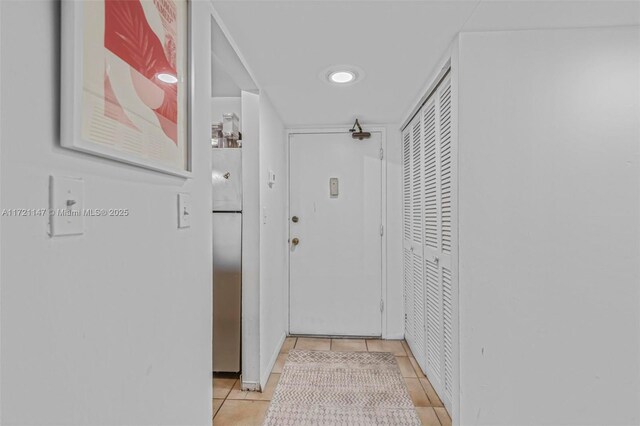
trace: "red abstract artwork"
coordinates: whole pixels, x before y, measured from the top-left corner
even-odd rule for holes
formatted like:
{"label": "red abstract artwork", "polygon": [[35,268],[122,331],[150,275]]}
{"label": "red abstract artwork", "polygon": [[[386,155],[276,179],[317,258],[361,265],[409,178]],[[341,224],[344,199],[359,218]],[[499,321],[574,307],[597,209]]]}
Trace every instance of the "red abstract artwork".
{"label": "red abstract artwork", "polygon": [[[164,42],[160,40],[147,21],[143,7],[140,0],[105,0],[105,20],[104,47],[128,64],[131,68],[131,81],[138,97],[155,115],[162,130],[177,146],[178,142],[178,88],[176,83],[179,78],[176,67],[176,41],[173,34],[167,30]],[[131,128],[136,128],[122,108],[111,87],[109,77],[105,70],[105,115]],[[165,25],[171,25],[175,20],[175,9],[165,8],[161,10]]]}

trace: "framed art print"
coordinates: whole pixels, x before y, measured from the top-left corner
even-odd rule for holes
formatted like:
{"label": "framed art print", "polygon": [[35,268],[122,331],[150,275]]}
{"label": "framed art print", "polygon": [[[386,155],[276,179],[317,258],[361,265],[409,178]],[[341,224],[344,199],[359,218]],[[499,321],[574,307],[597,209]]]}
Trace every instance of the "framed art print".
{"label": "framed art print", "polygon": [[61,146],[179,176],[190,177],[191,171],[189,123],[190,95],[190,61],[188,29],[188,0],[62,0],[62,33]]}

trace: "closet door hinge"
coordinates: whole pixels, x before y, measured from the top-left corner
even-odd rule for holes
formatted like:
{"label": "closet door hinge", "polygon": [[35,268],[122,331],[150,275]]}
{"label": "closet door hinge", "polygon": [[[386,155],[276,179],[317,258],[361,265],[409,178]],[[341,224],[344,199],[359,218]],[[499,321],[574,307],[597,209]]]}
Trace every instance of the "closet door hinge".
{"label": "closet door hinge", "polygon": [[380,312],[383,312],[384,310],[384,302],[382,299],[380,302]]}
{"label": "closet door hinge", "polygon": [[379,154],[379,158],[382,160],[384,157],[384,152],[383,148],[380,148]]}

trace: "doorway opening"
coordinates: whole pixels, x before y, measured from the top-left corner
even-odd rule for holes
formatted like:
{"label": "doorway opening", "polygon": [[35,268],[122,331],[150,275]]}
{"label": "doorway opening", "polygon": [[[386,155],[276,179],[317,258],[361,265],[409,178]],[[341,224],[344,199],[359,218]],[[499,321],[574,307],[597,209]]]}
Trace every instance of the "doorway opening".
{"label": "doorway opening", "polygon": [[244,286],[243,261],[246,245],[243,237],[245,184],[243,165],[243,128],[254,127],[254,119],[243,110],[247,98],[253,99],[258,90],[217,20],[215,11],[211,9],[210,25],[211,43],[211,126],[212,244],[212,269],[213,273],[212,292],[213,315],[212,322],[212,370],[215,378],[239,380],[243,372],[242,329],[243,290]]}

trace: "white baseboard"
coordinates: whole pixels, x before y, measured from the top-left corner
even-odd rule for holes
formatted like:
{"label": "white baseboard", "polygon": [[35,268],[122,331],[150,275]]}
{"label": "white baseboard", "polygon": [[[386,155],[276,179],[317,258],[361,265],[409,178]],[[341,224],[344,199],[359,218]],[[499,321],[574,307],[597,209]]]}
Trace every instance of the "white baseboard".
{"label": "white baseboard", "polygon": [[273,354],[272,355],[267,367],[263,373],[262,371],[261,378],[261,388],[264,389],[275,364],[283,344],[286,338],[286,333],[283,333],[279,341]]}
{"label": "white baseboard", "polygon": [[402,333],[394,333],[392,334],[388,334],[382,338],[386,339],[384,340],[403,340],[404,338],[404,334]]}

